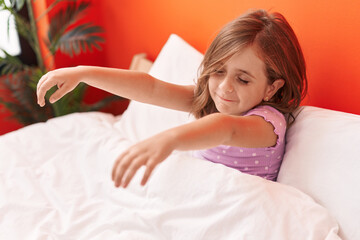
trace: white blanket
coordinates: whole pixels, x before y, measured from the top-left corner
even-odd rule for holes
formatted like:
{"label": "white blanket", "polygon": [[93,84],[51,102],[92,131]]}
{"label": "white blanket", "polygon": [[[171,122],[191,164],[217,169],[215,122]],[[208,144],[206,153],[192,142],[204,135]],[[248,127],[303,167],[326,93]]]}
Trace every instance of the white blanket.
{"label": "white blanket", "polygon": [[338,227],[335,221],[324,208],[314,202],[311,198],[294,188],[242,173],[221,165],[190,157],[188,152],[176,152],[156,168],[147,185],[142,188],[139,183],[143,169],[139,171],[127,189],[114,188],[111,178],[111,169],[117,155],[132,143],[125,138],[121,129],[114,127],[119,120],[111,115],[100,113],[84,113],[70,115],[34,125],[0,137],[0,239],[87,239],[260,239],[328,239],[339,239],[337,235]]}

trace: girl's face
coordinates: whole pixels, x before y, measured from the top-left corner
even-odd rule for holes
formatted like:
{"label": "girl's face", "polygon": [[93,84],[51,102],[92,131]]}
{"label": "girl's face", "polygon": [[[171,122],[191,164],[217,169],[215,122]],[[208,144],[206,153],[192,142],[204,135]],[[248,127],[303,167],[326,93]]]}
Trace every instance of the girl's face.
{"label": "girl's face", "polygon": [[275,86],[276,80],[273,85],[269,85],[265,72],[265,65],[261,59],[257,56],[254,47],[248,47],[235,54],[224,63],[221,64],[218,69],[214,70],[209,79],[209,89],[210,95],[215,104],[216,107],[219,112],[232,115],[241,115],[254,107],[260,103],[266,98],[270,99],[283,84],[279,87]]}

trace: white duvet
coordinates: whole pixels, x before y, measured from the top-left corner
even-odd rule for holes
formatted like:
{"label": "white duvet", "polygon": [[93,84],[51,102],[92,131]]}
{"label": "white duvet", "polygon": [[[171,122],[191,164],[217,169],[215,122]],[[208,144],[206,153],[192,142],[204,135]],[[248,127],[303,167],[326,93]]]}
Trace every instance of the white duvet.
{"label": "white duvet", "polygon": [[327,210],[314,202],[311,198],[294,188],[242,173],[221,165],[193,158],[186,152],[175,152],[168,159],[158,166],[145,187],[140,187],[141,169],[127,189],[114,188],[110,175],[113,162],[118,154],[131,144],[122,131],[118,128],[120,119],[104,113],[73,114],[34,125],[0,137],[0,239],[67,239],[197,239],[280,239],[339,239],[337,235],[338,226]]}

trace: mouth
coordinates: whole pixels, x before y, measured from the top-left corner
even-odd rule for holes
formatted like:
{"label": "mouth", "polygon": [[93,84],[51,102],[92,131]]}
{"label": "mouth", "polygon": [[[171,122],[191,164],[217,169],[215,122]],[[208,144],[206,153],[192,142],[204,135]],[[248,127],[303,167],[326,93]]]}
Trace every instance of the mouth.
{"label": "mouth", "polygon": [[221,96],[217,94],[217,97],[221,100],[227,102],[234,102],[237,100],[234,100],[222,97]]}

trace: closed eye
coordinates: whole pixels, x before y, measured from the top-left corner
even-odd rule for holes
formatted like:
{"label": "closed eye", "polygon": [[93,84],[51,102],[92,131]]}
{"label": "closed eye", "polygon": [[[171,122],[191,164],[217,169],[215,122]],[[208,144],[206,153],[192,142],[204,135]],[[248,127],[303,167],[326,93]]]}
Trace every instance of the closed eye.
{"label": "closed eye", "polygon": [[247,84],[250,82],[241,78],[237,78],[238,81],[243,84],[247,85]]}

